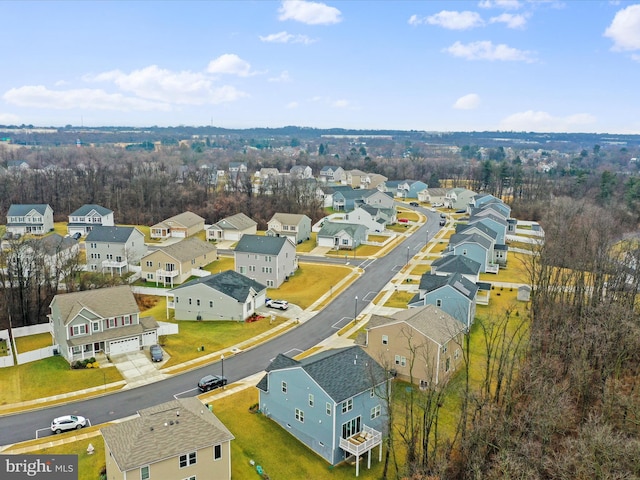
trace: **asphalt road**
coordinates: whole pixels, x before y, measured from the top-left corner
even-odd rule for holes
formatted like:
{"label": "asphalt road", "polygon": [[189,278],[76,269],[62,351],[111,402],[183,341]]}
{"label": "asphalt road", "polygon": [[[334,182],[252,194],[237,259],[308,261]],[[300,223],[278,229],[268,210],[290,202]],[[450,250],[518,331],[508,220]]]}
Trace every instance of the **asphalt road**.
{"label": "asphalt road", "polygon": [[[325,308],[308,321],[282,335],[251,349],[235,355],[224,360],[224,374],[231,383],[263,371],[279,352],[293,356],[310,348],[327,338],[351,321],[363,310],[406,263],[426,245],[427,237],[432,238],[439,229],[439,214],[419,207],[414,209],[428,216],[428,221],[382,258],[371,261],[349,259],[350,263],[360,265],[365,271],[354,283],[341,293]],[[208,366],[177,375],[155,383],[94,398],[43,409],[0,417],[0,446],[53,435],[49,428],[52,418],[68,414],[78,414],[87,417],[92,425],[99,424],[134,415],[138,410],[172,400],[177,396],[193,396],[199,393],[196,386],[199,379],[207,373],[221,373],[222,365],[218,362]],[[342,259],[327,259],[327,263],[345,263]],[[312,257],[313,261],[318,261],[318,257]]]}

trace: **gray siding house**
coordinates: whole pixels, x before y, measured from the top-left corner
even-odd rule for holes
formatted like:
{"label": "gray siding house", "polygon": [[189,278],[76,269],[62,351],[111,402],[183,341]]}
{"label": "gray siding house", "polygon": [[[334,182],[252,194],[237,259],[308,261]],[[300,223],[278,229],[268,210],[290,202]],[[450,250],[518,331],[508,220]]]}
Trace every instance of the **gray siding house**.
{"label": "gray siding house", "polygon": [[79,233],[84,236],[97,226],[114,226],[114,211],[101,206],[93,204],[86,204],[81,207],[69,215],[69,221],[67,227],[67,231],[69,235],[73,235]]}
{"label": "gray siding house", "polygon": [[107,272],[120,275],[129,271],[129,265],[139,265],[141,259],[147,252],[147,247],[144,242],[144,234],[135,227],[103,226],[95,226],[88,234],[85,240],[87,269],[91,271]]}
{"label": "gray siding house", "polygon": [[388,388],[387,372],[358,345],[344,348],[329,350],[298,360],[279,354],[266,369],[266,375],[257,383],[261,411],[331,464],[335,465],[352,455],[360,456],[381,445],[386,415],[383,399]]}
{"label": "gray siding house", "polygon": [[264,305],[266,296],[266,286],[232,270],[228,270],[217,274],[195,279],[173,289],[168,292],[168,308],[174,308],[176,320],[202,320],[206,321],[223,320],[245,320],[256,312],[256,309]]}
{"label": "gray siding house", "polygon": [[268,222],[268,228],[267,235],[279,236],[283,236],[287,237],[296,245],[310,239],[311,233],[311,220],[308,216],[301,214],[279,213],[275,213]]}
{"label": "gray siding house", "polygon": [[45,234],[54,229],[53,214],[53,210],[48,204],[12,204],[8,210],[7,217],[6,231],[9,233],[23,235],[27,234],[40,235]]}
{"label": "gray siding house", "polygon": [[353,250],[363,243],[367,238],[367,228],[363,225],[351,223],[325,221],[317,235],[317,245],[321,247],[329,247],[338,250],[343,249]]}
{"label": "gray siding house", "polygon": [[235,271],[271,288],[278,288],[298,267],[295,245],[286,237],[244,235],[237,244],[234,252],[235,264]]}

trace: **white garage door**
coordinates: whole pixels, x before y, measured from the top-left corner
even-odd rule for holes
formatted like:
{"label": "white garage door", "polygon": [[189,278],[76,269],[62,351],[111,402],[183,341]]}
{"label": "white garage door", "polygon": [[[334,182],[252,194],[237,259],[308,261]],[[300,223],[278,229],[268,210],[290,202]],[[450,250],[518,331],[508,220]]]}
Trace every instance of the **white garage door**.
{"label": "white garage door", "polygon": [[109,344],[109,349],[110,355],[114,355],[128,352],[135,351],[139,349],[139,337],[132,337],[127,339],[112,341]]}

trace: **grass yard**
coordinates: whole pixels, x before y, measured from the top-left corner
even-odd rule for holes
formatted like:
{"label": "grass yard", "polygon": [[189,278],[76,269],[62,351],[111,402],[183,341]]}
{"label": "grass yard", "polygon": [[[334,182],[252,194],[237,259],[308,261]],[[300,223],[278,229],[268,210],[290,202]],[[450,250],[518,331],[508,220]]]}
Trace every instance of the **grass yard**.
{"label": "grass yard", "polygon": [[406,309],[408,303],[415,295],[415,293],[404,291],[399,291],[393,293],[384,305],[385,307],[400,308]]}
{"label": "grass yard", "polygon": [[296,253],[308,253],[312,251],[316,246],[317,232],[312,232],[309,240],[304,241],[296,246]]}
{"label": "grass yard", "polygon": [[81,390],[86,388],[95,387],[122,380],[120,373],[115,367],[92,369],[73,370],[65,359],[59,356],[54,356],[34,362],[2,369],[0,373],[0,377],[3,388],[0,389],[0,404],[3,405]]}
{"label": "grass yard", "polygon": [[56,233],[64,237],[68,234],[68,232],[67,228],[68,222],[54,222],[54,233]]}
{"label": "grass yard", "polygon": [[24,353],[30,351],[37,350],[44,347],[51,346],[53,341],[50,333],[43,333],[39,334],[31,335],[23,337],[15,337],[15,341],[17,350],[17,353]]}
{"label": "grass yard", "polygon": [[[101,435],[94,437],[65,444],[53,447],[44,448],[32,453],[41,455],[56,454],[78,454],[78,480],[95,480],[99,479],[101,470],[105,465],[105,453],[104,442]],[[90,455],[86,452],[90,443],[94,448],[94,453]],[[83,432],[88,431],[83,428]],[[60,437],[66,434],[62,433]]]}
{"label": "grass yard", "polygon": [[411,270],[410,275],[423,275],[423,274],[431,271],[431,265],[429,264],[419,264]]}
{"label": "grass yard", "polygon": [[529,255],[514,252],[510,252],[508,258],[508,263],[506,268],[500,268],[498,274],[484,273],[480,273],[480,280],[487,282],[521,283],[528,284],[529,282],[529,275],[527,271],[527,266],[530,259]]}

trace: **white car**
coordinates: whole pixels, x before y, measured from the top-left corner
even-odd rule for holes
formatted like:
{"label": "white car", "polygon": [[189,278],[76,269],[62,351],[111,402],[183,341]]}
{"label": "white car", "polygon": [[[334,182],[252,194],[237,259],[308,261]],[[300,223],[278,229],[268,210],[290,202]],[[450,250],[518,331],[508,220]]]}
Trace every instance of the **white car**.
{"label": "white car", "polygon": [[284,300],[274,300],[270,299],[266,301],[266,306],[270,308],[280,309],[283,310],[287,310],[288,306],[288,302]]}
{"label": "white car", "polygon": [[77,429],[81,429],[87,425],[87,421],[85,417],[73,415],[66,415],[54,419],[51,424],[51,429],[53,433],[57,434],[65,431]]}

